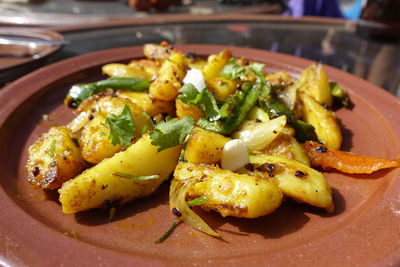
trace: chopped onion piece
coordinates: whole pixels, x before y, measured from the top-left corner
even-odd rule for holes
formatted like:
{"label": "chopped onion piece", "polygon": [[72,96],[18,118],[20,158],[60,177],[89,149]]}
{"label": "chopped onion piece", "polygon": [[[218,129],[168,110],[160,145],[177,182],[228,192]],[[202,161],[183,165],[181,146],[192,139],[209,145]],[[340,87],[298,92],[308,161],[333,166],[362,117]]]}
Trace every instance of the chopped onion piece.
{"label": "chopped onion piece", "polygon": [[221,167],[224,169],[233,171],[238,169],[249,163],[248,153],[246,144],[241,140],[239,139],[234,139],[229,141],[224,145],[221,162]]}
{"label": "chopped onion piece", "polygon": [[278,135],[282,130],[286,124],[286,116],[281,116],[266,122],[259,122],[249,123],[244,127],[238,131],[233,134],[232,137],[242,140],[247,146],[251,150],[260,150],[264,148],[272,142]]}
{"label": "chopped onion piece", "polygon": [[187,72],[185,77],[183,80],[184,84],[192,84],[200,93],[206,86],[203,74],[201,70],[193,68],[194,69],[191,69]]}
{"label": "chopped onion piece", "polygon": [[196,183],[197,183],[196,179],[191,179],[183,180],[173,179],[171,182],[169,200],[171,210],[174,208],[178,210],[182,215],[178,219],[183,221],[187,224],[193,228],[212,236],[219,237],[219,234],[217,233],[206,224],[194,211],[190,209],[186,201],[186,194],[189,189]]}

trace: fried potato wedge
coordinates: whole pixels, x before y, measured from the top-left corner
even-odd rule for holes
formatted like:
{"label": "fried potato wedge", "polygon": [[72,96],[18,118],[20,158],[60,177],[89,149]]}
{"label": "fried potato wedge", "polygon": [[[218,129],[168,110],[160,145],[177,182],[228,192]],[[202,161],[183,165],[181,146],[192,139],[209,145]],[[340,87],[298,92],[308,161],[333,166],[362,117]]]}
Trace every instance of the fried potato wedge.
{"label": "fried potato wedge", "polygon": [[328,213],[332,213],[334,211],[334,207],[331,189],[326,179],[323,174],[295,160],[288,159],[280,156],[272,156],[260,154],[258,155],[250,155],[249,157],[250,163],[254,164],[255,169],[261,170],[265,169],[273,179],[273,181],[285,195],[297,201],[302,202],[325,209]]}
{"label": "fried potato wedge", "polygon": [[134,67],[130,65],[115,63],[109,63],[111,64],[107,64],[102,67],[102,72],[107,75],[111,77],[121,77],[138,78],[147,79],[151,78],[144,69],[138,67]]}
{"label": "fried potato wedge", "polygon": [[313,64],[303,70],[297,81],[296,86],[300,91],[305,93],[309,95],[317,101],[318,103],[328,105],[326,106],[331,106],[333,101],[333,96],[332,98],[328,77],[323,69],[321,64]]}
{"label": "fried potato wedge", "polygon": [[127,98],[142,109],[145,112],[152,117],[156,116],[158,114],[168,113],[170,116],[174,116],[175,112],[174,101],[164,101],[156,99],[151,99],[146,92],[137,92],[123,91],[118,92],[118,97]]}
{"label": "fried potato wedge", "polygon": [[314,126],[317,135],[319,140],[323,142],[327,147],[334,149],[340,149],[343,140],[340,127],[337,121],[335,113],[327,110],[321,105],[311,97],[306,94],[301,94],[301,99],[304,105],[303,112],[303,117],[306,122]]}
{"label": "fried potato wedge", "polygon": [[182,85],[182,81],[185,76],[187,68],[183,55],[179,53],[174,53],[163,63],[156,78],[149,88],[149,94],[156,99],[167,101],[175,100],[173,99],[180,93],[178,92]]}
{"label": "fried potato wedge", "polygon": [[222,157],[223,149],[225,144],[232,139],[217,133],[204,130],[201,128],[196,127],[192,132],[185,149],[185,153],[184,155],[187,161],[191,163],[198,164],[202,163],[205,164],[215,164],[220,162]]}
{"label": "fried potato wedge", "polygon": [[278,137],[270,143],[267,147],[262,150],[263,153],[270,155],[274,155],[283,156],[289,159],[294,159],[307,166],[310,166],[310,161],[308,157],[307,153],[305,149],[294,137],[284,133],[280,133]]}
{"label": "fried potato wedge", "polygon": [[58,189],[66,181],[73,178],[84,170],[88,166],[82,158],[78,147],[74,141],[70,136],[71,130],[63,126],[58,127],[53,127],[33,144],[29,147],[28,154],[28,159],[26,167],[28,171],[28,180],[34,188],[51,189]]}
{"label": "fried potato wedge", "polygon": [[[63,212],[68,214],[90,209],[95,208],[104,207],[108,205],[120,205],[133,200],[139,198],[152,194],[159,186],[174,170],[182,147],[178,146],[157,152],[157,147],[152,145],[150,137],[146,134],[139,140],[124,151],[117,153],[111,158],[107,158],[95,166],[87,170],[75,178],[65,183],[58,191],[60,195],[59,199],[62,205]],[[126,173],[130,175],[159,175],[159,178],[148,180],[134,180],[121,177],[115,174],[119,172]]]}
{"label": "fried potato wedge", "polygon": [[205,210],[214,210],[218,212],[223,216],[231,216],[249,218],[254,218],[272,213],[281,204],[282,194],[278,187],[267,179],[246,174],[240,174],[218,168],[220,167],[205,165],[199,165],[180,162],[177,167],[174,174],[174,179],[180,180],[193,179],[197,179],[198,182],[194,184],[187,194],[188,199],[193,199],[199,197],[205,197],[209,200],[199,206]]}
{"label": "fried potato wedge", "polygon": [[188,116],[194,119],[194,120],[196,123],[199,119],[204,117],[204,114],[200,108],[194,105],[187,104],[185,103],[181,100],[177,98],[175,102],[176,110],[176,114],[178,118],[182,118],[186,116]]}
{"label": "fried potato wedge", "polygon": [[223,50],[223,51],[216,55],[217,54],[210,55],[208,58],[207,63],[203,68],[202,70],[204,78],[206,82],[213,78],[218,77],[219,74],[225,65],[229,63],[229,61],[232,56],[232,54],[230,50]]}

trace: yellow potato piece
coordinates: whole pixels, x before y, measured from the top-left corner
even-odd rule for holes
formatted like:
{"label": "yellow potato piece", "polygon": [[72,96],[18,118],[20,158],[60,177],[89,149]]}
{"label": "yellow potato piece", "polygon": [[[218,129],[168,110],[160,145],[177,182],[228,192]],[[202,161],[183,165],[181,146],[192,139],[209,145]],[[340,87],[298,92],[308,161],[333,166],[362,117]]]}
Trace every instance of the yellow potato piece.
{"label": "yellow potato piece", "polygon": [[[141,139],[124,151],[117,153],[111,158],[107,158],[100,163],[84,172],[75,178],[67,182],[58,190],[60,194],[59,199],[62,205],[62,209],[64,213],[74,213],[85,210],[107,206],[107,204],[118,205],[152,194],[169,175],[175,169],[181,148],[182,147],[178,146],[157,152],[157,147],[153,146],[149,135],[144,135]],[[159,175],[159,178],[145,181],[141,181],[124,178],[115,175],[116,171],[133,175]]]}
{"label": "yellow potato piece", "polygon": [[200,205],[201,208],[207,210],[215,210],[223,216],[231,216],[249,218],[254,218],[272,213],[276,208],[280,206],[282,198],[282,194],[278,187],[266,179],[245,174],[240,174],[227,170],[221,169],[215,166],[203,165],[197,165],[190,163],[184,163],[180,162],[177,167],[174,174],[175,179],[179,180],[192,179],[199,179],[188,192],[187,198],[192,199],[199,197],[205,197],[209,200],[205,203]]}
{"label": "yellow potato piece", "polygon": [[223,149],[225,144],[231,139],[217,133],[204,130],[200,128],[195,128],[192,133],[188,141],[185,151],[185,157],[187,161],[193,163],[198,164],[202,163],[207,164],[215,164],[221,161]]}
{"label": "yellow potato piece", "polygon": [[177,53],[173,53],[168,59],[164,61],[156,78],[151,84],[149,88],[149,94],[156,99],[167,101],[175,100],[173,99],[180,93],[178,92],[182,85],[182,81],[185,76],[186,72],[186,66],[183,54]]}
{"label": "yellow potato piece", "polygon": [[152,117],[156,116],[158,114],[163,113],[167,113],[172,116],[175,114],[175,109],[173,101],[164,101],[156,99],[151,99],[147,93],[145,92],[119,91],[118,96],[123,98],[127,98],[142,109],[145,112]]}
{"label": "yellow potato piece", "polygon": [[137,78],[148,79],[149,77],[148,75],[143,69],[123,64],[115,63],[109,63],[111,64],[107,64],[102,67],[102,72],[111,77],[120,77]]}
{"label": "yellow potato piece", "polygon": [[197,106],[184,103],[184,102],[177,98],[175,103],[176,109],[176,114],[178,118],[182,118],[186,116],[188,116],[194,119],[194,120],[196,123],[199,119],[204,117],[204,115],[201,109],[198,107]]}
{"label": "yellow potato piece", "polygon": [[330,106],[332,105],[333,99],[331,93],[328,77],[323,69],[321,64],[314,64],[303,70],[303,71],[299,77],[296,86],[303,92],[313,97],[318,103],[323,104]]}
{"label": "yellow potato piece", "polygon": [[337,121],[335,113],[327,110],[311,97],[305,94],[301,94],[301,98],[304,106],[303,109],[303,120],[315,127],[314,128],[319,140],[323,142],[327,147],[338,150],[340,149],[342,141],[343,140],[340,127]]}
{"label": "yellow potato piece", "polygon": [[310,166],[310,161],[308,157],[307,153],[305,149],[293,136],[286,134],[282,132],[275,140],[270,143],[267,147],[262,150],[262,152],[268,155],[274,155],[283,156],[287,158],[296,160],[305,165]]}
{"label": "yellow potato piece", "polygon": [[29,147],[28,154],[28,159],[26,167],[28,171],[28,180],[35,188],[52,189],[57,189],[66,181],[78,175],[86,166],[86,164],[82,158],[78,147],[70,136],[71,130],[63,126],[58,127],[53,127],[33,144]]}
{"label": "yellow potato piece", "polygon": [[334,207],[331,189],[326,179],[323,174],[295,160],[288,159],[280,156],[271,156],[262,154],[260,155],[250,155],[249,157],[250,163],[254,164],[256,168],[265,164],[272,164],[274,168],[270,175],[274,182],[285,195],[295,200],[309,204],[316,207],[324,208],[327,212],[331,213],[334,211]]}
{"label": "yellow potato piece", "polygon": [[202,70],[205,81],[207,82],[211,79],[217,77],[225,65],[229,63],[229,61],[232,56],[232,54],[230,50],[224,50],[217,55],[210,55],[208,58],[207,63],[203,68]]}

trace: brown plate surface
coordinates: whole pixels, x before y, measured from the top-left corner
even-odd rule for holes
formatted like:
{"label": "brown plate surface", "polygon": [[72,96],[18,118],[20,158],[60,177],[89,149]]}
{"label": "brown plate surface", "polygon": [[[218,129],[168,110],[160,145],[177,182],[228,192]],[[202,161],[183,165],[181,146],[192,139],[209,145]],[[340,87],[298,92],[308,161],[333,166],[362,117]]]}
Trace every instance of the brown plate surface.
{"label": "brown plate surface", "polygon": [[[236,264],[305,265],[340,264],[348,266],[371,264],[393,265],[400,263],[400,169],[384,170],[371,175],[347,175],[337,172],[325,173],[333,189],[336,212],[330,216],[303,205],[288,201],[271,215],[255,219],[223,218],[215,213],[198,212],[223,238],[216,239],[198,232],[183,224],[164,243],[156,245],[154,241],[168,228],[173,218],[168,206],[168,186],[162,186],[158,193],[150,197],[133,202],[117,209],[116,216],[110,220],[106,212],[95,210],[72,215],[62,214],[57,193],[31,189],[26,180],[25,164],[28,146],[52,125],[64,124],[73,117],[72,111],[63,105],[63,98],[72,84],[99,80],[105,78],[101,73],[101,65],[111,62],[126,62],[131,59],[143,57],[142,49],[138,46],[103,51],[80,56],[48,66],[16,81],[0,92],[0,175],[1,179],[0,198],[0,239],[0,262],[11,265],[48,266],[62,265],[75,266],[120,266],[124,264]],[[352,110],[341,109],[336,113],[342,122],[345,139],[343,149],[377,157],[394,158],[400,156],[400,103],[395,97],[367,82],[344,72],[325,66],[330,79],[338,82],[349,92],[354,105]],[[231,47],[234,55],[265,63],[269,71],[284,70],[295,74],[312,62],[307,60],[285,55],[247,48]],[[177,46],[184,51],[205,55],[218,52],[227,47],[202,45]],[[40,122],[43,114],[49,114],[49,121]]]}

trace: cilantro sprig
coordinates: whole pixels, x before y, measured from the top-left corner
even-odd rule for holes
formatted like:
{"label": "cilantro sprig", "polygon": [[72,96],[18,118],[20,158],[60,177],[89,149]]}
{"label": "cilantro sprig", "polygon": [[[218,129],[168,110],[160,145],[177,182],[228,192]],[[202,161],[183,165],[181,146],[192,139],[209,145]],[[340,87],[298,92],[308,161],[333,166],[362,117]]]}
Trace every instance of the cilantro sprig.
{"label": "cilantro sprig", "polygon": [[181,94],[177,97],[182,101],[187,104],[196,106],[200,108],[208,120],[213,121],[220,119],[220,111],[217,104],[216,100],[211,92],[206,88],[205,88],[200,92],[196,89],[194,85],[189,83],[184,85],[179,91]]}
{"label": "cilantro sprig", "polygon": [[229,64],[225,65],[220,74],[222,76],[229,79],[238,79],[241,75],[245,73],[245,67],[241,66],[240,65],[236,63],[236,60],[233,56],[230,60]]}
{"label": "cilantro sprig", "polygon": [[171,119],[165,121],[161,120],[155,125],[155,129],[150,133],[150,137],[152,140],[151,144],[159,147],[157,152],[159,152],[168,148],[173,147],[186,142],[189,135],[192,131],[194,127],[194,122],[193,118],[187,116],[179,120]]}
{"label": "cilantro sprig", "polygon": [[106,123],[110,129],[110,133],[108,137],[113,145],[121,144],[126,147],[130,144],[132,139],[135,134],[136,130],[135,123],[129,107],[126,103],[120,115],[111,114],[106,117]]}
{"label": "cilantro sprig", "polygon": [[161,176],[158,175],[150,175],[144,176],[138,175],[134,175],[122,172],[116,172],[112,174],[115,176],[116,176],[132,180],[136,180],[143,181],[157,179]]}

